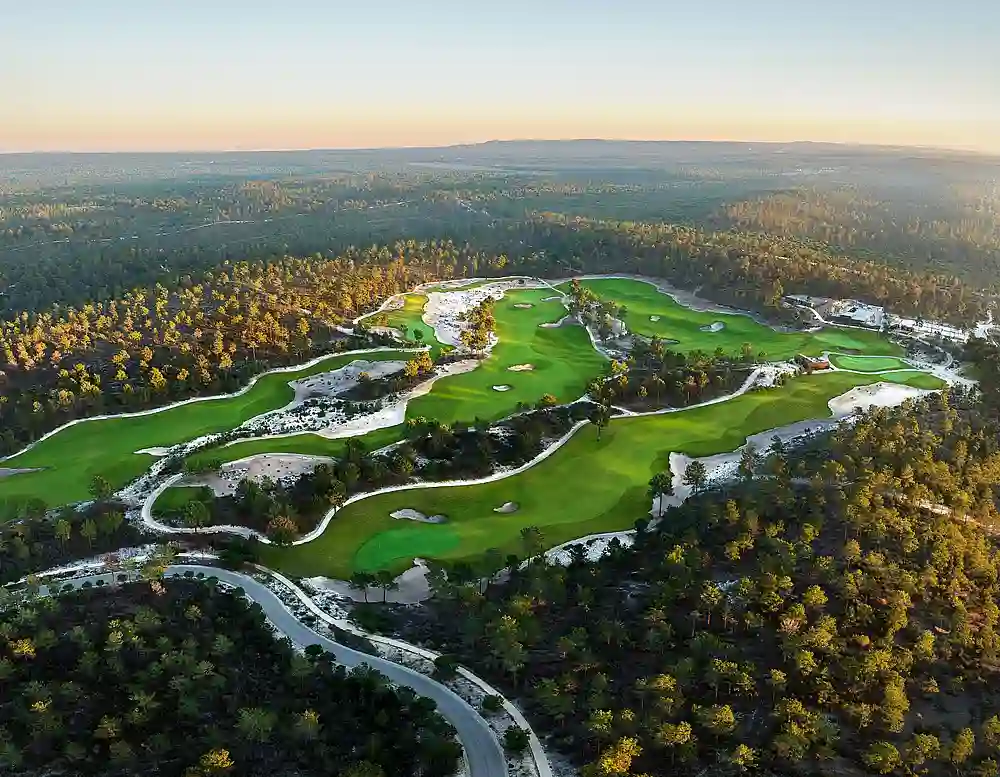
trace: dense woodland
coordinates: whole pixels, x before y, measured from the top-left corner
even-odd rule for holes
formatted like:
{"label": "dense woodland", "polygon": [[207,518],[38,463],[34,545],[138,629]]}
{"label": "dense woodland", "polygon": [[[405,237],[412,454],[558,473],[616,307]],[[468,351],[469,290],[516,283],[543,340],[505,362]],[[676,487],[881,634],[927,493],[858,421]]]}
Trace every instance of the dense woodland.
{"label": "dense woodland", "polygon": [[731,204],[725,207],[723,221],[734,228],[809,238],[868,259],[909,269],[918,268],[965,278],[982,286],[996,288],[1000,271],[1000,182],[980,187],[952,187],[949,198],[942,202],[929,203],[920,199],[926,193],[920,190],[886,192],[881,196],[856,188],[830,190],[815,188],[785,192]]}
{"label": "dense woodland", "polygon": [[[16,520],[0,524],[0,585],[15,581],[33,572],[52,568],[68,562],[98,555],[141,544],[141,533],[134,525],[124,520],[124,505],[101,500],[79,508],[66,506],[56,516],[48,516],[46,505],[29,501],[22,506]],[[95,479],[97,487],[94,492],[111,490],[100,479]],[[95,494],[106,497],[106,492]]]}
{"label": "dense woodland", "polygon": [[139,774],[185,777],[324,774],[341,777],[440,776],[452,775],[461,753],[450,725],[434,711],[434,703],[389,685],[384,677],[366,668],[348,672],[322,650],[307,649],[304,655],[274,637],[259,606],[209,585],[182,580],[161,581],[132,583],[112,592],[94,588],[34,601],[0,615],[0,770],[6,775],[28,777],[57,774],[119,776]]}
{"label": "dense woodland", "polygon": [[586,562],[582,547],[568,568],[508,559],[508,582],[462,585],[470,575],[434,576],[438,594],[429,610],[405,610],[397,620],[404,635],[438,645],[525,700],[537,722],[589,775],[686,775],[706,767],[725,773],[759,769],[781,773],[845,775],[869,773],[995,775],[1000,754],[1000,549],[994,536],[1000,480],[1000,424],[995,408],[958,393],[872,413],[801,450],[745,454],[739,482],[694,497],[652,529],[644,519],[634,549],[615,548],[600,563]]}

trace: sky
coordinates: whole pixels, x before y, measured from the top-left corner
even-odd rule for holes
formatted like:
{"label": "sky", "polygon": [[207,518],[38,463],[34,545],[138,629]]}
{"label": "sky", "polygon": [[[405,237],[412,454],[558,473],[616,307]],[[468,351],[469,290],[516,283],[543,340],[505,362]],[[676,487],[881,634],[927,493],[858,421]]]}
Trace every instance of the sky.
{"label": "sky", "polygon": [[429,146],[517,138],[589,138],[818,141],[952,147],[1000,153],[1000,3],[986,0],[614,0],[199,0],[0,0],[0,151],[135,151]]}

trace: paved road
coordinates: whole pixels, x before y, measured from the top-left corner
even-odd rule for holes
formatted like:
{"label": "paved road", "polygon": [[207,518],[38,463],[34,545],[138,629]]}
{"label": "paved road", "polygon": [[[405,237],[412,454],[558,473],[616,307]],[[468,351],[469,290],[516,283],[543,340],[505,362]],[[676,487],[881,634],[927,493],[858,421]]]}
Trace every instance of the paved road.
{"label": "paved road", "polygon": [[[226,583],[243,588],[247,595],[261,606],[271,623],[296,644],[303,646],[318,644],[334,654],[338,663],[351,667],[367,664],[387,677],[394,683],[411,688],[419,695],[433,699],[437,703],[439,712],[455,727],[469,763],[470,777],[507,777],[508,773],[504,755],[495,737],[485,721],[471,706],[450,690],[428,677],[398,664],[351,649],[317,633],[303,624],[287,610],[278,597],[264,585],[245,575],[220,568],[195,565],[174,565],[167,568],[167,576],[183,575],[187,571],[213,576]],[[76,589],[85,581],[95,582],[100,579],[109,584],[114,584],[115,574],[105,574],[72,580]]]}

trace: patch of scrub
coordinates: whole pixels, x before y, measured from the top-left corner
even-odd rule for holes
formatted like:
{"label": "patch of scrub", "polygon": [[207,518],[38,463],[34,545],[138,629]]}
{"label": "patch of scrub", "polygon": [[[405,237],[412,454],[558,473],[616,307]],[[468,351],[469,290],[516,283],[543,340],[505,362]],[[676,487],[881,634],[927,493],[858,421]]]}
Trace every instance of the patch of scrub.
{"label": "patch of scrub", "polygon": [[512,306],[517,309],[530,309],[534,307],[534,305],[530,303],[516,303]]}
{"label": "patch of scrub", "polygon": [[707,332],[719,332],[725,328],[725,323],[717,321],[708,325],[700,327],[700,331]]}
{"label": "patch of scrub", "polygon": [[437,558],[454,550],[460,543],[458,534],[447,524],[442,525],[420,524],[380,532],[368,540],[357,550],[353,562],[353,568],[359,571],[374,572],[379,570],[400,567],[401,560],[406,560],[408,566],[412,557]]}
{"label": "patch of scrub", "polygon": [[438,524],[445,523],[448,519],[443,515],[427,515],[419,511],[409,508],[404,508],[390,513],[390,517],[399,520],[409,520],[423,523]]}
{"label": "patch of scrub", "polygon": [[509,385],[503,384],[505,385],[492,385],[492,391],[503,392],[509,391],[512,387]]}
{"label": "patch of scrub", "polygon": [[533,364],[520,364],[507,367],[507,371],[516,372],[533,371],[535,367]]}
{"label": "patch of scrub", "polygon": [[507,514],[512,513],[517,511],[519,507],[518,503],[507,501],[501,507],[494,508],[494,512],[503,514]]}

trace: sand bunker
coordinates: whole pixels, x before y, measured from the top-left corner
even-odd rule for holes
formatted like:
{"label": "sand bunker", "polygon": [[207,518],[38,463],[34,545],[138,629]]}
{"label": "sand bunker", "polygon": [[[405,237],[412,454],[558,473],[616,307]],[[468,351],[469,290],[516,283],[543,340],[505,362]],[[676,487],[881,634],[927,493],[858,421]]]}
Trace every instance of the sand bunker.
{"label": "sand bunker", "polygon": [[518,503],[514,502],[506,502],[500,507],[494,508],[494,512],[498,513],[507,514],[515,512],[519,509]]}
{"label": "sand bunker", "polygon": [[930,390],[917,388],[901,384],[881,382],[865,386],[856,387],[841,395],[830,400],[828,404],[833,414],[842,417],[852,414],[857,408],[866,409],[873,407],[895,407],[910,399],[914,399],[934,392]]}
{"label": "sand bunker", "polygon": [[438,524],[446,522],[447,518],[442,515],[433,515],[429,516],[419,511],[409,508],[405,508],[390,513],[390,517],[398,520],[403,519],[426,523]]}
{"label": "sand bunker", "polygon": [[509,385],[492,385],[492,390],[499,392],[504,392],[509,391],[512,387]]}
{"label": "sand bunker", "polygon": [[518,365],[513,365],[508,367],[507,370],[512,372],[533,371],[535,366],[532,364],[520,364]]}
{"label": "sand bunker", "polygon": [[168,447],[152,447],[138,450],[135,451],[135,454],[144,454],[156,457],[162,457],[168,455],[171,449]]}
{"label": "sand bunker", "polygon": [[661,320],[661,317],[657,315],[652,315],[648,317],[651,322],[655,322]]}
{"label": "sand bunker", "polygon": [[716,321],[709,325],[704,326],[700,327],[700,331],[707,332],[717,332],[723,330],[726,325],[722,322]]}
{"label": "sand bunker", "polygon": [[530,303],[516,303],[512,306],[517,309],[530,309],[534,307],[534,305]]}

